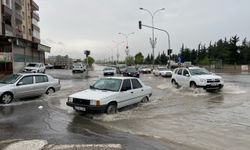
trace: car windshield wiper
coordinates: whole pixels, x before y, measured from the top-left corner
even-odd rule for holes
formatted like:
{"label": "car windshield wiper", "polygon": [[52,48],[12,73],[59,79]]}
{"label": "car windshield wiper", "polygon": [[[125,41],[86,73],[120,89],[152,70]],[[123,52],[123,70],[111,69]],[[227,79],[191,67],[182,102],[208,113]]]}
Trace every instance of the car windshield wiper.
{"label": "car windshield wiper", "polygon": [[110,91],[114,91],[114,90],[106,88],[101,88],[103,89],[98,89],[101,90]]}

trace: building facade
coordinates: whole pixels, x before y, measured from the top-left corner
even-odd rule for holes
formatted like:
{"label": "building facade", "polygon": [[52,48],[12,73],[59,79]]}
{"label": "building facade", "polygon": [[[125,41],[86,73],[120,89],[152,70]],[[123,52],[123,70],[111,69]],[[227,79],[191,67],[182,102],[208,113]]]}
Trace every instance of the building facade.
{"label": "building facade", "polygon": [[40,62],[44,63],[45,59],[45,52],[50,52],[50,47],[40,44],[40,29],[38,23],[40,19],[38,12],[39,11],[39,7],[34,0],[0,0],[0,8],[1,12],[0,19],[2,23],[0,25],[0,74],[4,74],[15,73],[21,71],[26,64],[30,62]]}

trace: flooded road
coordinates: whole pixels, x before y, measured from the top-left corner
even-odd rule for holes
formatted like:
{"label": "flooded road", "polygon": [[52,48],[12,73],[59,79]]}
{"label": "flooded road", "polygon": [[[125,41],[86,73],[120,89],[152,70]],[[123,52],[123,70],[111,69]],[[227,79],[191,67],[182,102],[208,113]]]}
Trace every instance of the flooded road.
{"label": "flooded road", "polygon": [[[105,139],[109,134],[118,135],[124,132],[124,136],[130,137],[131,135],[150,138],[148,140],[154,143],[155,147],[143,147],[135,143],[131,144],[138,149],[193,149],[208,150],[212,149],[225,150],[248,150],[250,147],[250,74],[219,74],[224,78],[225,84],[223,90],[218,93],[208,93],[201,89],[193,90],[186,88],[174,89],[170,82],[170,78],[155,77],[151,74],[144,74],[140,77],[142,81],[153,88],[153,95],[148,103],[131,106],[121,109],[118,113],[113,115],[99,114],[85,114],[79,115],[70,107],[66,106],[67,97],[71,94],[88,88],[98,77],[102,77],[102,67],[95,65],[95,71],[90,71],[90,77],[86,80],[82,74],[78,74],[72,75],[70,70],[48,70],[48,73],[61,79],[62,90],[50,96],[45,96],[40,98],[36,98],[35,101],[15,102],[13,107],[28,105],[42,105],[46,102],[48,108],[53,110],[51,118],[61,116],[57,119],[53,119],[49,124],[54,129],[60,124],[59,128],[54,131],[56,135],[65,135],[59,131],[71,135],[58,143],[64,143],[68,138],[76,136],[71,133],[77,133],[78,138],[72,143],[79,143],[80,134],[85,136],[94,132],[97,138],[99,136]],[[106,143],[110,141],[116,141],[113,143],[119,143],[130,145],[131,140],[121,142],[123,138],[117,140],[113,137],[109,140],[93,140],[96,139],[92,135],[88,142],[94,141]],[[0,126],[2,127],[7,120],[0,117]],[[1,138],[9,134],[0,133]],[[50,142],[56,142],[58,139],[51,134],[55,139]],[[160,142],[158,143],[151,139],[153,139]],[[133,147],[127,147],[128,150]],[[0,109],[4,107],[0,105]],[[22,136],[18,136],[20,139]]]}

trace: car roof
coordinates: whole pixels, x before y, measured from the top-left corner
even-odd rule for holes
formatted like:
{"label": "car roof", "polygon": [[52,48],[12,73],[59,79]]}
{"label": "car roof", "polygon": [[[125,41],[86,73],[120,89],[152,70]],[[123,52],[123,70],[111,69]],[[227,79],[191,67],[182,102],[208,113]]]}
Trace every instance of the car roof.
{"label": "car roof", "polygon": [[105,79],[122,79],[120,80],[129,79],[138,79],[134,77],[102,77]]}
{"label": "car roof", "polygon": [[29,63],[27,64],[43,64],[43,63],[31,62]]}
{"label": "car roof", "polygon": [[38,73],[17,73],[15,74],[25,76],[34,75],[46,75],[48,74]]}

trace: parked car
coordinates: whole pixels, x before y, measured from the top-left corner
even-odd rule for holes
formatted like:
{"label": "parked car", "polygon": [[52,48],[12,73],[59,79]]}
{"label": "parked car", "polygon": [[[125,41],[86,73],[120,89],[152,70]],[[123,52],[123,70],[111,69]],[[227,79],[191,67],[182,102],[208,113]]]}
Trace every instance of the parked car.
{"label": "parked car", "polygon": [[127,65],[125,64],[118,64],[116,67],[116,73],[119,74],[123,74],[127,69]]}
{"label": "parked car", "polygon": [[46,69],[53,69],[54,67],[54,65],[50,64],[45,64]]}
{"label": "parked car", "polygon": [[30,63],[24,67],[23,72],[28,73],[45,73],[46,69],[45,65],[42,63]]}
{"label": "parked car", "polygon": [[134,77],[135,77],[139,78],[140,76],[140,74],[138,70],[134,67],[128,67],[127,69],[123,74],[123,76]]}
{"label": "parked car", "polygon": [[108,75],[112,75],[112,77],[115,73],[114,69],[110,67],[107,67],[103,69],[103,74],[104,76]]}
{"label": "parked car", "polygon": [[107,78],[102,78],[96,81],[96,83],[88,89],[71,95],[68,97],[68,101],[66,104],[71,107],[72,107],[77,111],[85,111],[92,110],[101,112],[105,112],[108,114],[112,114],[117,112],[117,109],[133,104],[141,102],[145,102],[149,101],[149,98],[152,94],[152,88],[148,86],[144,85],[144,83],[139,79],[131,77],[105,77]]}
{"label": "parked car", "polygon": [[193,88],[202,88],[206,90],[218,90],[223,88],[224,84],[222,77],[219,76],[211,73],[204,68],[196,67],[190,67],[186,68],[178,68],[174,70],[171,81],[173,85],[177,86],[181,86]]}
{"label": "parked car", "polygon": [[172,76],[172,71],[168,69],[165,67],[157,67],[154,71],[153,69],[153,73],[155,76],[170,77]]}
{"label": "parked car", "polygon": [[151,73],[152,69],[151,71],[151,68],[144,66],[143,66],[139,68],[139,72],[142,73]]}
{"label": "parked car", "polygon": [[22,73],[18,73],[20,74],[15,74],[9,75],[0,80],[0,102],[4,104],[6,104],[10,103],[15,99],[28,97],[39,96],[44,94],[48,94],[48,95],[53,93],[56,91],[60,90],[61,87],[59,79],[55,79],[52,77],[48,75],[39,73],[26,73],[28,74]]}
{"label": "parked car", "polygon": [[81,63],[75,63],[73,64],[72,73],[81,72],[82,74],[85,70],[86,72],[86,66]]}

